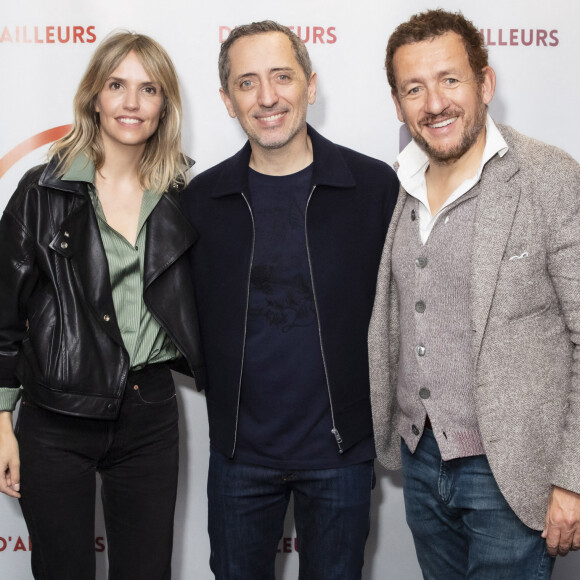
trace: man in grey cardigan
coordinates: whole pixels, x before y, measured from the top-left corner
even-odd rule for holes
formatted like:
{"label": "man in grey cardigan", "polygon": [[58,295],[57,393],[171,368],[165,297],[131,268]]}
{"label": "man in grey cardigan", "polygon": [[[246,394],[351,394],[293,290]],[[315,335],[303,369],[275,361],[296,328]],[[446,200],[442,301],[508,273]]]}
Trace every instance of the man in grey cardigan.
{"label": "man in grey cardigan", "polygon": [[522,580],[550,578],[555,556],[580,548],[580,165],[564,152],[494,123],[486,110],[495,90],[495,75],[478,29],[461,15],[433,9],[417,15],[395,29],[387,48],[387,73],[399,119],[405,123],[414,139],[397,158],[401,191],[384,247],[369,338],[373,417],[378,458],[390,470],[403,464],[406,513],[424,578],[452,580],[463,578]]}

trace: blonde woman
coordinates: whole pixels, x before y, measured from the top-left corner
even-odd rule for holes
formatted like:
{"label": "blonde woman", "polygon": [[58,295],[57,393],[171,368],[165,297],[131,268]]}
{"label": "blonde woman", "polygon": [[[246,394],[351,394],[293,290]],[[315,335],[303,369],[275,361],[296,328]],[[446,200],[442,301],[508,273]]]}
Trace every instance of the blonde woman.
{"label": "blonde woman", "polygon": [[[97,48],[74,98],[74,122],[71,132],[51,148],[49,164],[28,171],[8,204],[0,225],[0,491],[19,499],[32,541],[32,568],[36,580],[95,580],[94,514],[96,472],[100,474],[111,580],[169,580],[178,465],[178,411],[170,367],[195,375],[198,387],[203,387],[202,367],[187,252],[197,235],[180,214],[177,196],[184,184],[188,162],[181,149],[181,104],[176,72],[166,52],[150,37],[124,32],[110,36]],[[21,393],[22,401],[14,433],[11,413]]]}

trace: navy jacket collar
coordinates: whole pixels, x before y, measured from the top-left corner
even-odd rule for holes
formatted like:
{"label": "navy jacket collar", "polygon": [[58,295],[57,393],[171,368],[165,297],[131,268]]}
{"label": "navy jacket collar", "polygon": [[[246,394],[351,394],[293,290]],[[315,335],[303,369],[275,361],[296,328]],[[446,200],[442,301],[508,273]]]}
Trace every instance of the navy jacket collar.
{"label": "navy jacket collar", "polygon": [[[353,175],[344,160],[339,147],[321,135],[309,125],[307,125],[308,134],[311,138],[313,149],[313,173],[312,184],[317,186],[324,185],[340,188],[346,188],[355,187],[356,183]],[[224,163],[224,170],[227,166],[227,171],[223,171],[215,184],[212,197],[220,197],[236,193],[248,191],[248,170],[251,153],[251,146],[248,140],[241,150]]]}

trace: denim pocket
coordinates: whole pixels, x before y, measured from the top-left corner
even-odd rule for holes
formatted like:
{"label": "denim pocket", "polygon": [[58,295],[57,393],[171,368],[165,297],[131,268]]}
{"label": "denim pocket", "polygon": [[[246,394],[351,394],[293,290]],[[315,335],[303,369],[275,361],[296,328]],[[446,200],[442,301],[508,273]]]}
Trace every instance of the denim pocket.
{"label": "denim pocket", "polygon": [[164,384],[142,386],[136,384],[129,387],[136,391],[137,397],[143,404],[154,405],[166,403],[170,401],[176,397],[175,387],[172,380],[170,385]]}
{"label": "denim pocket", "polygon": [[147,405],[159,405],[167,403],[175,399],[176,395],[175,385],[168,365],[163,364],[146,367],[142,370],[130,374],[126,388],[132,390],[136,395],[138,401]]}

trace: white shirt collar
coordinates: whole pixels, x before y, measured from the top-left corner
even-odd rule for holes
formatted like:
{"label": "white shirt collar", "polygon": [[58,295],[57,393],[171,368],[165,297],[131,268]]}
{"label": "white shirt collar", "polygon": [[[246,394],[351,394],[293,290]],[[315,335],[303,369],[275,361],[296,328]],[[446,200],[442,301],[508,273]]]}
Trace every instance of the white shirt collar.
{"label": "white shirt collar", "polygon": [[[425,174],[429,164],[428,155],[412,140],[400,153],[397,158],[398,166],[397,175],[404,189],[428,208]],[[442,209],[457,199],[472,188],[479,180],[485,164],[497,154],[501,157],[507,152],[508,146],[489,114],[486,121],[486,142],[480,166],[476,175],[472,178],[465,180],[449,197]]]}

